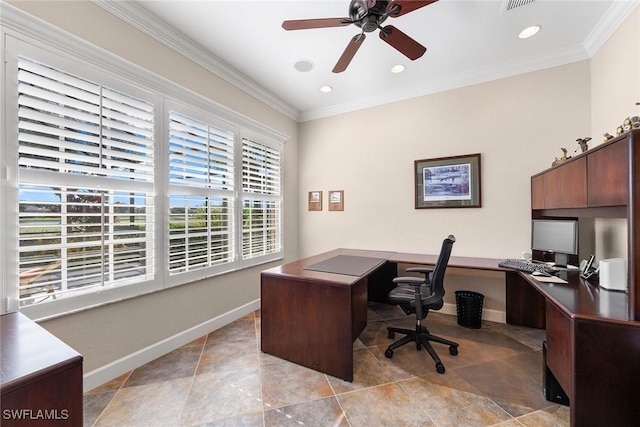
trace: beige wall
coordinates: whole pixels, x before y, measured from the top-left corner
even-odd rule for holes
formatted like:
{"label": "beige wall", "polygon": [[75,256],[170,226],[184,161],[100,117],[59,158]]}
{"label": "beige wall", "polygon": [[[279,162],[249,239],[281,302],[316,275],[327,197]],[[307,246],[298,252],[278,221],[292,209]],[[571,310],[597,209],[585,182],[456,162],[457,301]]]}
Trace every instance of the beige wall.
{"label": "beige wall", "polygon": [[[640,101],[640,8],[638,8],[616,31],[594,56],[590,62],[591,68],[591,84],[592,90],[591,105],[593,145],[602,144],[604,132],[616,135],[616,129],[626,117],[640,115],[640,106],[634,104]],[[600,219],[595,222],[595,256],[600,259],[618,257],[627,258],[627,234],[626,219]]]}
{"label": "beige wall", "polygon": [[[266,265],[246,270],[104,306],[41,323],[44,327],[83,354],[85,374],[138,352],[249,303],[259,299],[259,273]],[[287,225],[285,232],[286,261],[297,258],[297,207],[298,203],[297,174],[297,123],[193,63],[116,18],[91,2],[85,1],[62,1],[26,2],[9,2],[31,14],[120,57],[124,58],[273,129],[289,136],[284,148],[285,168],[284,195],[285,199],[284,220]]]}
{"label": "beige wall", "polygon": [[[560,147],[566,147],[570,153],[578,147],[575,140],[590,134],[589,62],[577,63],[323,119],[302,123],[300,127],[300,162],[299,197],[304,198],[310,190],[345,190],[345,212],[308,212],[304,204],[300,205],[301,254],[308,255],[337,247],[352,247],[413,252],[437,252],[444,236],[455,234],[454,256],[518,257],[530,247],[530,176],[550,166],[555,157],[562,155]],[[478,153],[482,154],[482,207],[459,209],[414,209],[414,160]]]}
{"label": "beige wall", "polygon": [[590,64],[592,78],[591,83],[592,92],[591,101],[592,133],[596,144],[602,143],[604,132],[616,135],[616,129],[626,117],[640,115],[640,106],[635,105],[640,99],[640,8],[637,8],[632,14],[614,33],[592,58]]}

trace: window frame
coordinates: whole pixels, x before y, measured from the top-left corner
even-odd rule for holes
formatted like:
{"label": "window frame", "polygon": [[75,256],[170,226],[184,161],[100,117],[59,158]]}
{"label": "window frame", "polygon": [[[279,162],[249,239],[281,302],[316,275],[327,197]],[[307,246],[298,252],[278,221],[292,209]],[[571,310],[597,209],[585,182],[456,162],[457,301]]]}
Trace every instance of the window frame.
{"label": "window frame", "polygon": [[[4,206],[0,207],[0,234],[4,243],[0,247],[0,260],[8,267],[0,276],[0,314],[19,310],[35,319],[46,319],[154,292],[281,259],[284,254],[283,191],[278,195],[281,207],[280,228],[281,247],[280,252],[246,260],[238,256],[241,252],[242,197],[240,192],[242,167],[241,143],[243,135],[249,135],[264,144],[278,148],[281,160],[281,182],[283,184],[284,146],[287,136],[138,66],[40,21],[36,26],[33,18],[11,7],[3,8],[3,26],[0,32],[3,42],[0,46],[0,54],[4,60],[5,78],[0,80],[0,92],[5,100],[0,107],[4,141],[17,141],[12,144],[5,144],[4,151],[0,151],[0,164],[4,173],[0,190]],[[111,81],[110,88],[126,91],[127,86],[148,93],[153,97],[155,113],[155,170],[153,211],[154,221],[153,237],[154,241],[155,278],[130,285],[125,285],[93,292],[80,293],[48,302],[19,307],[18,294],[17,206],[18,202],[18,153],[17,132],[17,86],[17,57],[28,54],[31,58],[73,74],[105,84]],[[168,149],[169,106],[184,106],[186,111],[206,112],[215,121],[231,125],[235,134],[235,187],[233,191],[236,260],[225,265],[202,268],[195,274],[168,274],[169,202]]]}

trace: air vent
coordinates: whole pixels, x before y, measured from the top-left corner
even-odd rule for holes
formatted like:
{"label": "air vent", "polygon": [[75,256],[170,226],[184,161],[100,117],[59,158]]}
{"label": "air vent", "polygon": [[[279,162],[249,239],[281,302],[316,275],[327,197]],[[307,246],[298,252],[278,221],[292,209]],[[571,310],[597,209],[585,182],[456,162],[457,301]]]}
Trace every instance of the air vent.
{"label": "air vent", "polygon": [[516,8],[535,2],[537,0],[505,0],[506,5],[505,10],[507,12]]}

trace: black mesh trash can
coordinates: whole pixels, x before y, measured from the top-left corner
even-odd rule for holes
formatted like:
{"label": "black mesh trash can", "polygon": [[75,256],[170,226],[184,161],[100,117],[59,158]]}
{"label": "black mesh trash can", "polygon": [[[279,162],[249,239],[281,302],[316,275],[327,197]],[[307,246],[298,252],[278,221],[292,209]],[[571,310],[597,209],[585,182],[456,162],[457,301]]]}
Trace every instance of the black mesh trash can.
{"label": "black mesh trash can", "polygon": [[455,292],[457,312],[457,323],[461,326],[469,328],[474,328],[476,329],[481,327],[482,311],[484,295],[471,291],[460,290]]}

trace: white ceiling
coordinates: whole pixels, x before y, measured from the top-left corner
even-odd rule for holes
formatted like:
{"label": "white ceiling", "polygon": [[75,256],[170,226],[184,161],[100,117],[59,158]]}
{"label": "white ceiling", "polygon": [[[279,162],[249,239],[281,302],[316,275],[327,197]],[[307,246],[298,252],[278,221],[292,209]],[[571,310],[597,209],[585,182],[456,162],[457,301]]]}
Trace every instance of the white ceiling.
{"label": "white ceiling", "polygon": [[[391,24],[428,48],[425,55],[413,62],[379,39],[377,32],[370,33],[344,73],[336,74],[330,72],[351,38],[361,31],[356,26],[290,31],[281,28],[283,20],[348,17],[349,0],[237,0],[233,1],[151,0],[131,2],[99,2],[103,7],[212,70],[293,118],[302,121],[437,92],[590,58],[638,4],[638,0],[510,0],[525,4],[507,11],[508,0],[443,0],[399,17],[387,19],[384,25]],[[520,40],[517,33],[531,24],[541,24],[542,31],[532,39]],[[296,71],[294,64],[301,60],[311,61],[315,67],[309,72]],[[396,64],[407,65],[402,74],[392,74],[389,69]],[[322,85],[333,86],[332,93],[320,93]]]}

